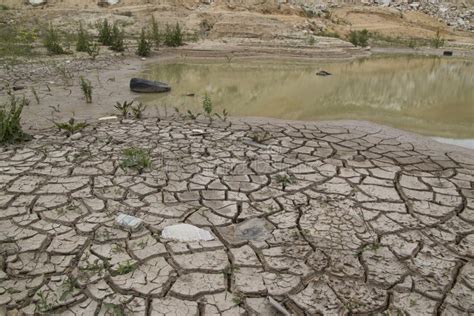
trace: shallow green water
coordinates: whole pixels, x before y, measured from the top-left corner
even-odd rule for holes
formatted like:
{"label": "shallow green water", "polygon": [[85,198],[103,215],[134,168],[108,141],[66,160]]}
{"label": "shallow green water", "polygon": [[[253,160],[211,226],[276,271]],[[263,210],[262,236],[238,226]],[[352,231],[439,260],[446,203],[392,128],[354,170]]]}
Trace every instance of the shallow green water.
{"label": "shallow green water", "polygon": [[[347,62],[306,63],[276,60],[264,61],[260,60],[248,61],[216,62],[189,61],[155,64],[144,73],[147,78],[169,83],[172,87],[172,92],[165,94],[144,95],[141,99],[148,103],[177,107],[184,111],[190,109],[195,112],[200,111],[203,95],[207,91],[211,97],[217,111],[227,109],[232,116],[258,116],[297,120],[355,119],[368,120],[427,135],[455,138],[474,138],[474,61],[456,59],[404,56],[402,57],[379,57]],[[315,76],[316,72],[323,69],[334,75],[326,77]],[[194,92],[194,96],[185,96]]]}

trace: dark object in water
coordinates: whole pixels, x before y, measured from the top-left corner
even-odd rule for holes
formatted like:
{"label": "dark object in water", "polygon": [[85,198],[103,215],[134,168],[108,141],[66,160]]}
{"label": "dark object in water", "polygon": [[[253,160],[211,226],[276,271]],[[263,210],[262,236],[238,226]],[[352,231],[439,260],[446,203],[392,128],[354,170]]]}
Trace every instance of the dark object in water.
{"label": "dark object in water", "polygon": [[453,56],[453,51],[443,51],[443,56]]}
{"label": "dark object in water", "polygon": [[323,70],[318,72],[315,74],[318,76],[328,76],[332,75],[332,74],[326,71]]}
{"label": "dark object in water", "polygon": [[134,92],[149,93],[153,93],[168,92],[172,89],[171,88],[168,84],[160,82],[137,78],[132,78],[130,81],[130,89]]}
{"label": "dark object in water", "polygon": [[195,93],[189,93],[184,96],[190,97],[194,97],[195,95]]}

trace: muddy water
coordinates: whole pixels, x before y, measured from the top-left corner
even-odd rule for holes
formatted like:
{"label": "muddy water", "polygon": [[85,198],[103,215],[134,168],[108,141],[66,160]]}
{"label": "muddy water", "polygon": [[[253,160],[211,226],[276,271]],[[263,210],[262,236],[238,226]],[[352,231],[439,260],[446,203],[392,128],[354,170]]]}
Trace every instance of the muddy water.
{"label": "muddy water", "polygon": [[[305,63],[285,61],[228,61],[219,62],[183,61],[153,65],[144,73],[147,78],[168,82],[172,87],[172,92],[167,94],[143,96],[144,102],[162,105],[176,106],[183,111],[190,109],[195,112],[201,111],[201,101],[206,91],[211,97],[217,112],[225,108],[232,116],[258,116],[297,120],[349,119],[368,120],[427,135],[447,138],[470,139],[474,138],[474,61],[453,59],[404,56],[402,57],[379,57],[347,62],[317,63]],[[326,77],[316,76],[318,70],[325,70],[333,74]]]}

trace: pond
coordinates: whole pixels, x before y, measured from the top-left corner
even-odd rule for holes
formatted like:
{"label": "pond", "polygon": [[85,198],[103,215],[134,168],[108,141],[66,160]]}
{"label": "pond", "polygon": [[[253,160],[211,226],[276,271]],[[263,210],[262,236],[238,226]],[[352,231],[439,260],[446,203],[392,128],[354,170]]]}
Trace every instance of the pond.
{"label": "pond", "polygon": [[[440,140],[453,139],[467,139],[468,143],[474,138],[474,60],[428,57],[401,56],[397,57],[374,57],[346,62],[302,62],[275,60],[202,61],[186,60],[154,64],[146,70],[144,77],[169,83],[173,90],[166,94],[143,95],[142,101],[152,104],[178,108],[185,113],[189,109],[194,112],[202,111],[201,105],[204,93],[208,92],[217,113],[225,109],[233,116],[254,116],[296,120],[323,120],[344,119],[367,120],[430,136],[437,136]],[[321,69],[333,74],[325,77],[315,75]]]}

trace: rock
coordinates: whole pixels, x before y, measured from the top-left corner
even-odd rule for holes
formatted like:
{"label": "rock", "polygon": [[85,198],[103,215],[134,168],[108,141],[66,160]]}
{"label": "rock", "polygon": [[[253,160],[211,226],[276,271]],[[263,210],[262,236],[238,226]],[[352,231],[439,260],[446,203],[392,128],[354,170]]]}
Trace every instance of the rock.
{"label": "rock", "polygon": [[142,220],[136,217],[121,213],[116,218],[116,223],[120,226],[127,228],[133,231],[135,231],[139,229],[142,223]]}
{"label": "rock", "polygon": [[82,134],[79,132],[74,134],[69,137],[70,140],[80,140],[78,139],[82,138]]}
{"label": "rock", "polygon": [[318,72],[315,74],[318,76],[328,76],[332,75],[332,74],[326,71],[323,70]]}
{"label": "rock", "polygon": [[115,5],[119,3],[121,1],[119,0],[99,0],[98,3],[98,5],[102,7],[106,7],[111,5]]}
{"label": "rock", "polygon": [[47,0],[28,0],[29,4],[35,6],[43,5],[47,3]]}
{"label": "rock", "polygon": [[167,92],[171,90],[171,87],[165,83],[143,79],[137,78],[132,78],[130,82],[130,88],[133,92],[150,93],[154,93]]}
{"label": "rock", "polygon": [[209,241],[215,239],[209,232],[205,230],[189,224],[175,224],[177,225],[168,226],[163,229],[161,236],[166,239],[176,240],[185,242],[190,241]]}

